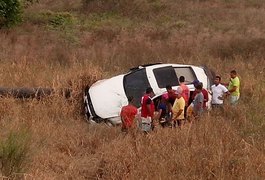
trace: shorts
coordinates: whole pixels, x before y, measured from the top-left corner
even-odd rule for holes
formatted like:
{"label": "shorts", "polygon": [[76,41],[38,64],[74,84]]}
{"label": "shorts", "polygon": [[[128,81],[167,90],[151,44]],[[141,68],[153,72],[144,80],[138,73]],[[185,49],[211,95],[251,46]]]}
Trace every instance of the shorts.
{"label": "shorts", "polygon": [[232,96],[231,94],[230,99],[230,104],[232,105],[236,105],[238,103],[239,97],[240,96]]}
{"label": "shorts", "polygon": [[144,118],[146,117],[141,117],[141,121],[139,125],[140,130],[145,131],[143,132],[148,132],[152,130],[153,129],[152,125],[152,121],[151,117],[148,117]]}

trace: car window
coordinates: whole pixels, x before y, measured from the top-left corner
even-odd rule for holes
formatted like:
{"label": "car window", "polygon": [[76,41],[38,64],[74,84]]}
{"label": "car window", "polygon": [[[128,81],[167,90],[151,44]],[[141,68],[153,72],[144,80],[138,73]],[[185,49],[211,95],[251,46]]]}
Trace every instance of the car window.
{"label": "car window", "polygon": [[145,92],[146,88],[150,86],[146,73],[146,69],[145,68],[133,72],[129,74],[125,75],[124,80],[124,87],[127,98],[129,96],[133,96],[135,100],[134,104],[136,107],[140,107],[141,98]]}
{"label": "car window", "polygon": [[157,68],[153,70],[153,72],[157,82],[159,88],[166,88],[167,85],[175,86],[179,85],[178,80],[178,79],[174,70],[171,65],[167,67]]}
{"label": "car window", "polygon": [[195,80],[197,79],[195,74],[191,67],[175,67],[174,69],[177,76],[177,77],[184,76],[185,78],[185,84],[190,84]]}

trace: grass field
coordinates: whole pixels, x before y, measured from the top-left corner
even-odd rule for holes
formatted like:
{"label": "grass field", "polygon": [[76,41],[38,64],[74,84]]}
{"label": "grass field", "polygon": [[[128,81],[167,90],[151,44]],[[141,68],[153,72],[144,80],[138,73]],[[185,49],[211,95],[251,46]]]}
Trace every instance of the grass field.
{"label": "grass field", "polygon": [[[265,3],[261,0],[114,0],[82,0],[75,1],[41,0],[25,9],[22,24],[11,29],[0,29],[0,85],[4,87],[35,87],[72,88],[74,95],[71,99],[65,99],[57,95],[40,100],[20,100],[5,98],[0,99],[0,138],[0,176],[12,179],[174,179],[265,179],[265,28]],[[240,103],[235,109],[227,106],[224,114],[218,115],[211,113],[205,115],[201,121],[189,126],[185,126],[183,130],[158,129],[146,136],[136,131],[124,137],[119,128],[110,128],[104,125],[89,125],[85,120],[81,107],[83,89],[97,80],[125,72],[131,67],[152,62],[181,63],[197,65],[206,65],[222,77],[224,82],[228,81],[230,70],[236,69],[241,79],[241,96]]]}

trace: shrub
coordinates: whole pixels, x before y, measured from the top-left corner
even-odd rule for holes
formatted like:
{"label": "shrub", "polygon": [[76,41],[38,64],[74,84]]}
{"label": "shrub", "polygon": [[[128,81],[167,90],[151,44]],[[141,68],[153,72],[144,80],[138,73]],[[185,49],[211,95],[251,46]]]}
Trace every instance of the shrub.
{"label": "shrub", "polygon": [[8,177],[14,176],[14,173],[18,173],[22,171],[24,166],[25,161],[28,155],[28,143],[29,137],[27,133],[25,132],[11,132],[6,140],[1,142],[0,145],[0,166],[1,174]]}
{"label": "shrub", "polygon": [[21,14],[22,16],[22,9],[21,4],[19,0],[1,0],[0,3],[0,28],[3,27],[10,27],[20,22],[22,19]]}

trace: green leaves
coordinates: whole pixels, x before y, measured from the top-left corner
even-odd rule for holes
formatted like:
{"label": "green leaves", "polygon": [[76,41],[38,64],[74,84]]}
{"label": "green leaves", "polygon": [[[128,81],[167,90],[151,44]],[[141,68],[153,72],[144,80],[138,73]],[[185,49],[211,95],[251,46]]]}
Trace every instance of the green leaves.
{"label": "green leaves", "polygon": [[20,22],[21,22],[22,18],[21,17],[22,13],[22,9],[21,4],[19,0],[1,0],[0,3],[0,28],[5,27],[10,27]]}

